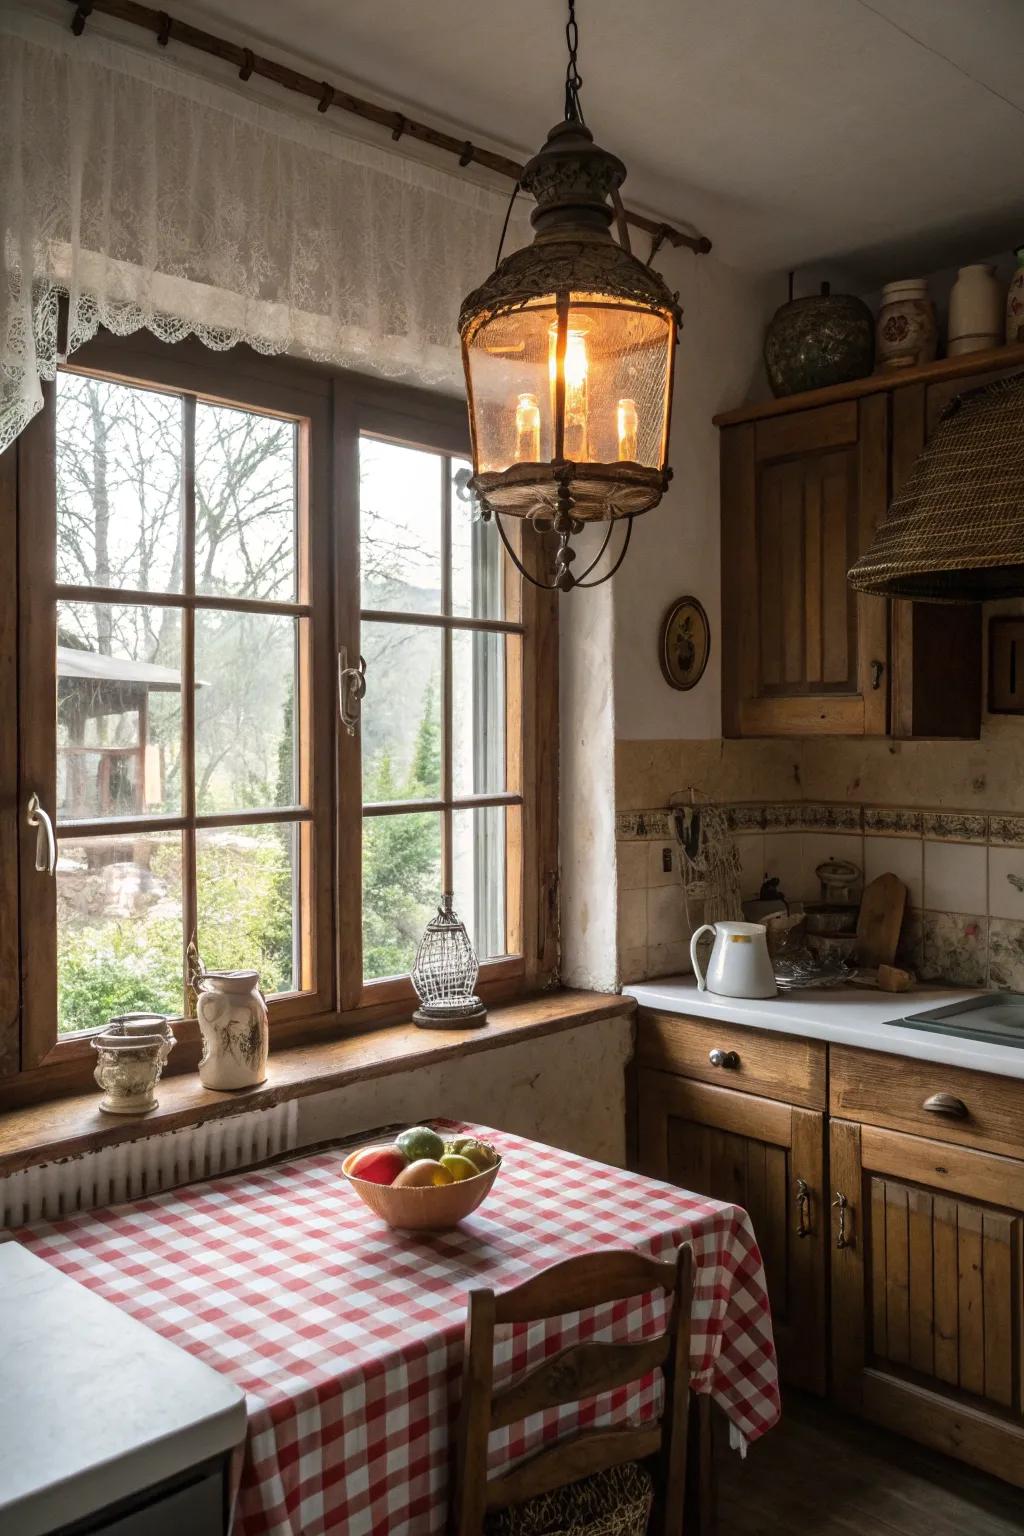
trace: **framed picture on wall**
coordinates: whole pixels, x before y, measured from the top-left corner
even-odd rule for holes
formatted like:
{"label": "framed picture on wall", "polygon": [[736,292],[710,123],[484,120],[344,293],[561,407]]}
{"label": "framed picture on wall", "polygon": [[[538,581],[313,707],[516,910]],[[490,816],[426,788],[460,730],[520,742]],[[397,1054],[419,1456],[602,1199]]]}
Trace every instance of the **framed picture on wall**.
{"label": "framed picture on wall", "polygon": [[659,632],[659,661],[664,678],[671,687],[685,691],[693,688],[704,674],[710,651],[710,630],[707,615],[701,603],[694,596],[684,596],[674,602],[665,615]]}

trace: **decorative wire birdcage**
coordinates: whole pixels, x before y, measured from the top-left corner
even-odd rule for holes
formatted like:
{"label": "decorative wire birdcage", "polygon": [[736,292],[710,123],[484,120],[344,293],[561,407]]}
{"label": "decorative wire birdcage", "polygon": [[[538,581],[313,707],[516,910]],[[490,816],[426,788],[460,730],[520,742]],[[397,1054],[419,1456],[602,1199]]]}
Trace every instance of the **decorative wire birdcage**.
{"label": "decorative wire birdcage", "polygon": [[453,908],[453,892],[443,893],[437,916],[429,922],[420,942],[412,972],[412,982],[422,1005],[413,1015],[413,1022],[422,1027],[458,1028],[482,1023],[486,1016],[486,1009],[474,992],[479,969],[476,955],[466,929]]}

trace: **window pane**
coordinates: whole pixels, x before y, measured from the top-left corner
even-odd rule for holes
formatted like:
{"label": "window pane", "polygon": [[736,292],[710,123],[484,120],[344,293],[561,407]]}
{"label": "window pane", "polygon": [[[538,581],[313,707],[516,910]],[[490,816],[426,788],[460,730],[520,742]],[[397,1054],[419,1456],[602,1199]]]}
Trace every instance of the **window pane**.
{"label": "window pane", "polygon": [[503,555],[495,523],[482,521],[474,496],[465,487],[465,480],[472,467],[467,460],[453,459],[450,464],[452,479],[451,510],[452,612],[459,617],[501,618],[504,614],[503,585]]}
{"label": "window pane", "polygon": [[441,691],[442,635],[440,629],[392,623],[363,623],[361,645],[367,665],[367,690],[362,712],[363,801],[367,803],[413,799],[438,799],[441,788]]}
{"label": "window pane", "polygon": [[82,603],[59,603],[57,614],[57,812],[59,821],[177,813],[181,804],[181,736],[180,611],[174,608]]}
{"label": "window pane", "polygon": [[364,977],[369,980],[409,973],[426,923],[434,916],[440,899],[441,873],[441,819],[438,813],[407,813],[363,818],[363,929]]}
{"label": "window pane", "polygon": [[440,613],[441,607],[441,492],[444,461],[441,456],[363,436],[360,440],[360,534],[362,607],[370,609],[409,612]]}
{"label": "window pane", "polygon": [[502,792],[505,788],[505,636],[498,634],[455,630],[452,636],[453,781],[455,796]]}
{"label": "window pane", "polygon": [[151,833],[143,835],[59,839],[56,878],[58,1001],[58,1022],[60,1034],[102,1027],[114,1014],[130,1011],[151,1011],[181,1015],[183,1004],[182,861],[180,833]]}
{"label": "window pane", "polygon": [[505,902],[506,814],[504,806],[454,811],[452,837],[454,904],[468,930],[479,960],[503,955],[507,951]]}
{"label": "window pane", "polygon": [[265,996],[295,990],[300,970],[296,955],[298,895],[298,827],[294,824],[208,829],[196,834],[197,942],[203,965],[210,969],[258,969]]}
{"label": "window pane", "polygon": [[284,601],[296,598],[296,423],[250,412],[198,402],[195,421],[196,587],[197,592]]}
{"label": "window pane", "polygon": [[285,616],[198,610],[195,617],[196,729],[196,805],[201,815],[291,805],[297,802],[296,661],[300,621]]}
{"label": "window pane", "polygon": [[60,371],[56,386],[57,578],[60,582],[178,593],[182,588],[182,403],[178,397]]}

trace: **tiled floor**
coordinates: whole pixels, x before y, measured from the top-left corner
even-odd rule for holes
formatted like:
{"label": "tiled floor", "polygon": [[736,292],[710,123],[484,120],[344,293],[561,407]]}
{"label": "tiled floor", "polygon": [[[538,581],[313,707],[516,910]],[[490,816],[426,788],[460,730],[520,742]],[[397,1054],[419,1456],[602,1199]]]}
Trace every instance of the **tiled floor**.
{"label": "tiled floor", "polygon": [[917,1536],[1020,1536],[1024,1531],[1024,1492],[842,1414],[813,1399],[787,1392],[783,1423],[751,1449],[744,1463],[722,1443],[717,1444],[719,1536]]}

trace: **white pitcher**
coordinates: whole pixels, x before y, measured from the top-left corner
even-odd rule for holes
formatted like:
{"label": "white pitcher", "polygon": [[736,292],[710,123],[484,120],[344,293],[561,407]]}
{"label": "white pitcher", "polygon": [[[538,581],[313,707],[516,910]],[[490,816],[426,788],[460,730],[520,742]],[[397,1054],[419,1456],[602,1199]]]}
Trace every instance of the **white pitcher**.
{"label": "white pitcher", "polygon": [[[734,921],[722,921],[715,924],[705,924],[692,935],[690,946],[691,959],[699,990],[707,990],[721,996],[757,999],[775,997],[777,993],[772,963],[768,952],[766,929],[763,924]],[[702,970],[697,957],[697,942],[706,933],[714,934],[714,942],[706,975]]]}
{"label": "white pitcher", "polygon": [[222,972],[203,972],[196,1004],[196,1012],[203,1043],[203,1051],[199,1065],[199,1077],[205,1087],[217,1090],[231,1090],[258,1086],[266,1080],[269,1042],[267,1005],[259,989],[259,975],[256,971]]}

